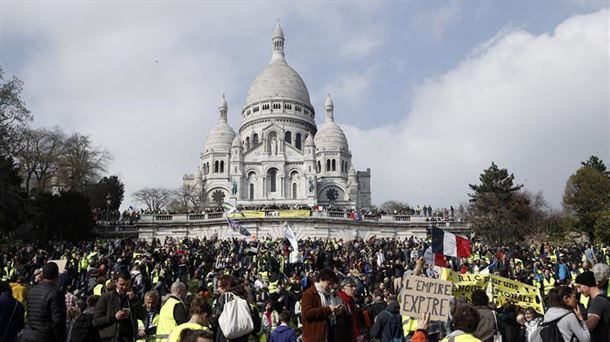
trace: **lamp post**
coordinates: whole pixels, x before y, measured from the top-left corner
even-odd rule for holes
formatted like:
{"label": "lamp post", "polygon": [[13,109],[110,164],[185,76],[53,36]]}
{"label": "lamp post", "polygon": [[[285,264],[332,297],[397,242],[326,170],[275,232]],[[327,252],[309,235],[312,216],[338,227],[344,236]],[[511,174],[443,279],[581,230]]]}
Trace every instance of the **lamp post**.
{"label": "lamp post", "polygon": [[106,197],[106,204],[107,204],[105,229],[105,239],[107,239],[107,233],[109,221],[109,207],[111,203],[111,197],[109,193],[108,193]]}

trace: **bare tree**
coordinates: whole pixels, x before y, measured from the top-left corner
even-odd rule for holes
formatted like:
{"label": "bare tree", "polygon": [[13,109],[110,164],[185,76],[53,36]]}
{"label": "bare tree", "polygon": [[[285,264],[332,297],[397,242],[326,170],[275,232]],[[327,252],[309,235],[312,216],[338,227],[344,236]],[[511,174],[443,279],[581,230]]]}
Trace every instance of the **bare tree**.
{"label": "bare tree", "polygon": [[[15,155],[21,174],[24,178],[24,183],[28,195],[33,188],[40,190],[47,190],[50,180],[57,175],[64,142],[65,138],[65,134],[57,127],[51,130],[47,129],[32,129],[28,128],[24,129],[20,139],[16,142]],[[32,180],[36,180],[36,184],[32,184]]]}
{"label": "bare tree", "polygon": [[23,82],[15,77],[5,82],[3,69],[0,66],[0,155],[7,155],[12,156],[17,142],[21,137],[20,133],[22,133],[27,124],[32,118],[32,117],[20,96],[23,88]]}
{"label": "bare tree", "polygon": [[81,135],[78,133],[74,133],[66,139],[64,143],[60,166],[61,168],[61,177],[68,188],[77,191],[83,191],[88,184],[96,183],[101,178],[101,174],[106,171],[106,165],[112,158],[111,154],[92,145],[88,136]]}
{"label": "bare tree", "polygon": [[158,188],[144,188],[134,193],[133,196],[136,201],[147,206],[147,210],[151,212],[159,212],[164,209],[171,202],[172,198],[172,191],[168,189]]}
{"label": "bare tree", "polygon": [[199,191],[196,186],[189,184],[184,184],[173,192],[173,199],[171,207],[175,209],[173,211],[186,213],[193,209],[198,209],[200,206]]}
{"label": "bare tree", "polygon": [[399,213],[403,213],[408,211],[411,209],[410,208],[408,204],[409,203],[392,200],[385,202],[381,204],[381,209],[382,209],[386,212],[391,214],[395,211]]}

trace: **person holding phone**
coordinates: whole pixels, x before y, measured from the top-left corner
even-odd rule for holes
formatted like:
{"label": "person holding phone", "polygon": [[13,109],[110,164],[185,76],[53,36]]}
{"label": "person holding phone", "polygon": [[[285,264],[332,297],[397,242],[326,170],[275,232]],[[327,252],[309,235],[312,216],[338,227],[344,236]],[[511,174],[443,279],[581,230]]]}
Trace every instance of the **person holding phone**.
{"label": "person holding phone", "polygon": [[100,337],[102,341],[113,342],[127,342],[135,341],[138,332],[137,319],[144,320],[146,317],[146,312],[144,308],[138,301],[136,296],[131,288],[131,275],[125,271],[119,272],[115,290],[106,293],[101,296],[97,303],[93,320],[93,324],[98,328]]}

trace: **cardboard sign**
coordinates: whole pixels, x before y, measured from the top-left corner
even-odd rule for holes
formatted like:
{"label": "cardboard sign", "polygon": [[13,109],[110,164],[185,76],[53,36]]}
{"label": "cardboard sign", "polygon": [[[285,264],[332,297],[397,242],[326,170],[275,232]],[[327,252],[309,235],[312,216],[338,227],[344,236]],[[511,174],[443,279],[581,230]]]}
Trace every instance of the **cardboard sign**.
{"label": "cardboard sign", "polygon": [[531,307],[535,309],[539,314],[544,314],[544,309],[540,289],[536,287],[518,282],[518,281],[494,275],[486,274],[459,274],[453,271],[447,269],[442,272],[441,278],[454,281],[453,295],[457,298],[461,297],[470,299],[474,290],[479,289],[486,291],[491,302],[498,306],[500,306],[507,302],[513,303],[524,308]]}
{"label": "cardboard sign", "polygon": [[61,260],[48,260],[48,262],[53,262],[57,264],[59,269],[59,274],[65,273],[66,269],[67,260],[63,260],[63,259]]}
{"label": "cardboard sign", "polygon": [[426,313],[430,313],[430,319],[443,321],[448,319],[450,307],[450,299],[452,295],[453,287],[453,282],[430,278],[415,276],[408,276],[404,282],[404,288],[401,297],[401,315],[405,315],[418,319],[422,317]]}

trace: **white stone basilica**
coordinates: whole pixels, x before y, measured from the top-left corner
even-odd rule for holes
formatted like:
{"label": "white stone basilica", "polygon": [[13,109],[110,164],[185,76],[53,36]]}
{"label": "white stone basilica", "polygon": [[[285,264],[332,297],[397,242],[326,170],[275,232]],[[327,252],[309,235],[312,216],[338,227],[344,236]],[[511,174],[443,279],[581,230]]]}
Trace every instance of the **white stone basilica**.
{"label": "white stone basilica", "polygon": [[219,120],[207,138],[200,158],[199,169],[195,175],[184,175],[183,183],[199,188],[206,203],[223,201],[235,205],[245,206],[271,204],[335,205],[345,207],[367,208],[371,206],[370,171],[355,171],[352,164],[348,142],[343,130],[334,122],[333,103],[329,95],[325,102],[325,122],[318,128],[315,122],[315,110],[311,103],[307,88],[301,77],[285,60],[283,31],[278,22],[272,37],[272,54],[270,62],[251,84],[241,115],[241,121],[238,134],[227,123],[228,106],[223,95],[219,108]]}

